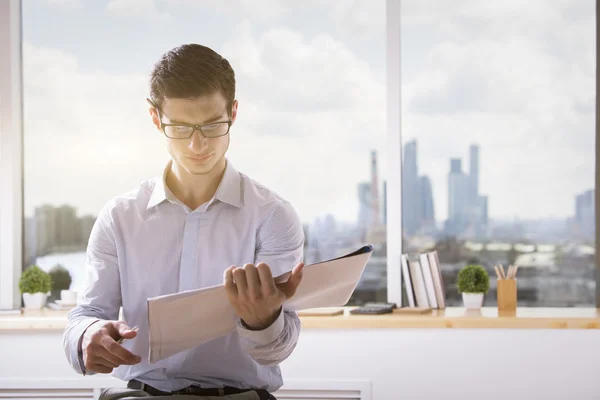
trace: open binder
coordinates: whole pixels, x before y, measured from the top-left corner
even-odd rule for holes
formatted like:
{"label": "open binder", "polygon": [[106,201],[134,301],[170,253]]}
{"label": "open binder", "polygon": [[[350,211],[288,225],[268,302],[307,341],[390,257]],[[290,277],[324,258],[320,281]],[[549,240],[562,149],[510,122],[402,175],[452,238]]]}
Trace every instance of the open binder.
{"label": "open binder", "polygon": [[[224,285],[210,287],[151,298],[147,299],[150,344],[149,353],[149,363],[158,361],[225,335],[234,330],[237,318],[230,304]],[[304,266],[303,277],[295,295],[283,304],[284,311],[294,311],[312,308],[343,306],[348,302],[360,279],[373,251],[372,246],[368,245],[353,252],[338,258]],[[275,278],[278,283],[285,282],[292,275],[290,271]]]}

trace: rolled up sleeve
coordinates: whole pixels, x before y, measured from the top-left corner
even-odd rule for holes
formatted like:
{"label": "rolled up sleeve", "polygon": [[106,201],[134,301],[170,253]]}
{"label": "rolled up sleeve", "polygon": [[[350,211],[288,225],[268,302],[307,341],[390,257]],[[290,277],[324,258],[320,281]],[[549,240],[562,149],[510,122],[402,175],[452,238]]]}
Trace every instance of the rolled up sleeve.
{"label": "rolled up sleeve", "polygon": [[92,229],[86,252],[85,277],[84,289],[78,296],[78,305],[69,312],[67,325],[63,334],[63,347],[68,361],[74,370],[80,374],[87,374],[82,359],[81,339],[84,333],[92,324],[102,320],[117,320],[121,304],[120,280],[114,232],[108,204],[101,211]]}

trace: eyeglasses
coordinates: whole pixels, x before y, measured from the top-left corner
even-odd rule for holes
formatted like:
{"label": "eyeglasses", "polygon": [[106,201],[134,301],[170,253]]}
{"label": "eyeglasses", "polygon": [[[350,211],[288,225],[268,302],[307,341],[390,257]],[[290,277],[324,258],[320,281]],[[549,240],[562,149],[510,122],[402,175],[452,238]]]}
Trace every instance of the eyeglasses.
{"label": "eyeglasses", "polygon": [[194,131],[198,130],[206,138],[215,138],[227,135],[229,132],[232,124],[232,120],[219,121],[198,125],[193,125],[180,123],[176,124],[167,123],[163,123],[160,111],[150,99],[146,99],[149,104],[156,109],[160,123],[161,130],[162,130],[166,137],[173,139],[188,139],[192,137]]}

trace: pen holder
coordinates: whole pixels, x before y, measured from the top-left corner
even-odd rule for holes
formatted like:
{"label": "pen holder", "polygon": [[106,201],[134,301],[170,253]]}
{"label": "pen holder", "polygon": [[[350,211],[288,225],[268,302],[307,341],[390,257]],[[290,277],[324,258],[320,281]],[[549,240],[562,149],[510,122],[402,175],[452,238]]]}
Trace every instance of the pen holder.
{"label": "pen holder", "polygon": [[516,279],[497,279],[497,306],[499,311],[515,311],[517,307],[517,284]]}

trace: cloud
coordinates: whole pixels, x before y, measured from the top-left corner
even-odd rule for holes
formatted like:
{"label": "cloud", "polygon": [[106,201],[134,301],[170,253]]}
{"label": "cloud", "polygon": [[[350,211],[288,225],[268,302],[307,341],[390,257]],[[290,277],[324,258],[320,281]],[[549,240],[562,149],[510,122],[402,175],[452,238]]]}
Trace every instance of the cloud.
{"label": "cloud", "polygon": [[[385,178],[385,90],[383,77],[375,75],[367,63],[356,56],[342,43],[324,35],[308,37],[288,29],[273,29],[257,34],[246,24],[224,44],[222,53],[230,58],[237,73],[240,113],[231,133],[230,159],[239,170],[276,191],[293,203],[306,223],[318,216],[331,212],[341,219],[354,222],[358,213],[357,182],[369,179],[370,150],[379,150],[381,178]],[[132,189],[143,180],[159,173],[167,158],[162,139],[151,126],[144,100],[147,93],[147,77],[143,74],[111,74],[81,68],[76,57],[61,50],[39,48],[27,43],[24,50],[25,82],[26,211],[44,202],[59,204],[66,202],[78,205],[80,212],[96,213],[108,198]]]}
{"label": "cloud", "polygon": [[157,5],[154,0],[110,0],[106,7],[106,10],[110,15],[122,17],[144,17],[159,20],[164,20],[171,17],[169,13],[158,10]]}
{"label": "cloud", "polygon": [[232,0],[226,1],[204,0],[161,0],[166,4],[176,4],[194,9],[203,8],[209,8],[238,19],[247,19],[258,24],[264,24],[268,22],[273,22],[285,25],[286,18],[292,18],[299,17],[307,19],[324,16],[327,20],[327,30],[347,35],[367,37],[373,34],[382,34],[385,30],[385,10],[386,0],[365,1],[357,0],[351,0],[328,2],[324,2],[320,0],[305,0],[300,2],[293,0]]}
{"label": "cloud", "polygon": [[480,187],[482,192],[490,195],[490,214],[492,218],[518,216],[537,218],[550,215],[564,217],[574,214],[574,195],[594,186],[594,172],[595,36],[593,4],[588,2],[586,11],[580,4],[512,2],[492,3],[470,1],[446,3],[403,2],[403,71],[403,134],[405,139],[418,138],[420,170],[432,176],[438,218],[447,216],[447,178],[450,157],[463,157],[464,170],[468,165],[468,146],[473,142],[481,145]]}

